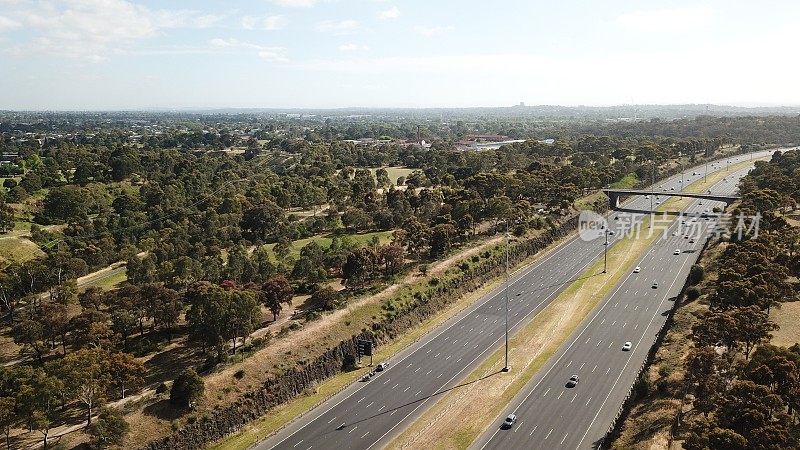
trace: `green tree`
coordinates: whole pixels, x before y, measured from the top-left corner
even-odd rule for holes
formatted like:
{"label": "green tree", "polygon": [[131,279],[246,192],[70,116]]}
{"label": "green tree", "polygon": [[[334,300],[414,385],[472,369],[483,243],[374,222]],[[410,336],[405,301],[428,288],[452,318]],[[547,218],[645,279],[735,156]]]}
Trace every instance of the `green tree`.
{"label": "green tree", "polygon": [[97,419],[88,429],[91,439],[91,447],[101,449],[121,445],[130,428],[121,411],[115,408],[109,407],[102,407],[99,412]]}
{"label": "green tree", "polygon": [[170,402],[178,406],[193,408],[203,397],[205,388],[203,379],[192,369],[186,369],[174,380],[170,392]]}

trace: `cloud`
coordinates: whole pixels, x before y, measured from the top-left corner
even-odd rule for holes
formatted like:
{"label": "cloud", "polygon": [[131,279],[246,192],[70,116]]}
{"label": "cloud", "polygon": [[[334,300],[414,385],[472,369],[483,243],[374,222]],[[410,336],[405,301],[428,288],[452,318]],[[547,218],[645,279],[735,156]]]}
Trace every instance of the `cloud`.
{"label": "cloud", "polygon": [[0,16],[0,32],[4,32],[13,30],[22,27],[20,23],[4,16]]}
{"label": "cloud", "polygon": [[435,26],[431,27],[421,26],[414,26],[414,32],[421,35],[426,37],[430,37],[443,34],[444,33],[452,31],[455,29],[453,26]]}
{"label": "cloud", "polygon": [[379,12],[378,17],[380,20],[394,19],[398,18],[400,16],[400,12],[397,6],[394,6],[390,8],[390,9]]}
{"label": "cloud", "polygon": [[301,7],[306,8],[311,7],[320,2],[317,0],[271,0],[274,4],[285,7]]}
{"label": "cloud", "polygon": [[288,60],[283,49],[275,48],[276,49],[263,50],[258,53],[259,57],[264,60],[268,62],[287,62]]}
{"label": "cloud", "polygon": [[617,18],[617,22],[621,27],[630,31],[641,32],[669,32],[673,33],[701,29],[707,26],[713,17],[713,10],[707,6],[694,7],[636,11],[624,14]]}
{"label": "cloud", "polygon": [[288,23],[288,19],[284,16],[280,15],[273,15],[271,16],[264,16],[260,17],[252,16],[244,16],[241,21],[242,27],[248,30],[252,30],[256,29],[261,30],[277,30],[285,28]]}
{"label": "cloud", "polygon": [[358,22],[354,20],[339,20],[341,21],[326,20],[317,24],[316,29],[317,31],[331,33],[338,35],[352,34],[358,26]]}
{"label": "cloud", "polygon": [[257,51],[258,56],[268,62],[288,62],[289,60],[286,54],[286,49],[282,47],[278,47],[264,46],[243,41],[233,38],[223,39],[225,38],[215,38],[208,41],[209,45],[213,48],[227,51],[244,49]]}
{"label": "cloud", "polygon": [[40,53],[95,62],[105,60],[111,53],[118,53],[128,49],[137,41],[157,37],[166,29],[181,28],[205,28],[213,26],[224,19],[225,15],[205,14],[188,10],[155,10],[123,0],[62,0],[58,1],[19,1],[7,2],[4,12],[26,27],[26,31],[32,35],[27,42],[19,42],[20,54]]}
{"label": "cloud", "polygon": [[369,50],[369,47],[365,45],[360,45],[352,43],[341,45],[338,48],[339,51],[345,52],[364,51]]}

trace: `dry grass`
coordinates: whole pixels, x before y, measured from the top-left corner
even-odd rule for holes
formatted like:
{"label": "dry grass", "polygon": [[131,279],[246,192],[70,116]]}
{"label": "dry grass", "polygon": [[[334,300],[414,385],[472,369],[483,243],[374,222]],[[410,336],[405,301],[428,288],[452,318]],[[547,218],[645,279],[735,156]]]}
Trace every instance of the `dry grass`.
{"label": "dry grass", "polygon": [[10,237],[0,237],[0,265],[4,266],[7,264],[15,262],[21,262],[33,259],[38,256],[43,255],[43,253],[36,244],[26,238],[12,236]]}
{"label": "dry grass", "polygon": [[790,347],[796,343],[800,342],[800,301],[782,304],[779,308],[772,308],[770,314],[770,318],[781,327],[778,331],[773,332],[773,338],[771,342],[774,345]]}

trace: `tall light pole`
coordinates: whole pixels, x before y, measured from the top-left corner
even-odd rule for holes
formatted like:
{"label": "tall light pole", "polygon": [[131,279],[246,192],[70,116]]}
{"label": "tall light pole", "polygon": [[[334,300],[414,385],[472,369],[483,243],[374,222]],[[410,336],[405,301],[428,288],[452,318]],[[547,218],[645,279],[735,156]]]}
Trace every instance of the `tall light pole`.
{"label": "tall light pole", "polygon": [[607,252],[609,244],[608,238],[609,234],[609,231],[607,226],[605,229],[604,256],[604,266],[603,273],[607,273]]}
{"label": "tall light pole", "polygon": [[505,246],[506,254],[506,259],[505,270],[506,274],[505,279],[505,363],[502,371],[507,373],[510,369],[508,362],[508,324],[509,302],[509,230],[509,223],[507,218],[506,220]]}

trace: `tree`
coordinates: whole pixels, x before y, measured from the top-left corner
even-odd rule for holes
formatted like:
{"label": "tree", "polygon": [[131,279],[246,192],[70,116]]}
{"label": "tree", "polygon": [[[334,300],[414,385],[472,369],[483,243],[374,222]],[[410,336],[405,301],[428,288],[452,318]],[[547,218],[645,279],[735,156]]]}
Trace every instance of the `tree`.
{"label": "tree", "polygon": [[129,431],[130,427],[120,410],[110,407],[102,407],[98,414],[97,420],[90,426],[88,430],[91,437],[91,443],[92,447],[100,449],[121,445],[125,436]]}
{"label": "tree", "polygon": [[111,330],[122,340],[123,350],[127,352],[128,344],[128,339],[135,331],[137,324],[137,319],[131,312],[125,309],[117,309],[112,313],[111,322],[112,320]]}
{"label": "tree", "polygon": [[451,247],[454,239],[457,234],[455,227],[451,224],[439,224],[434,227],[431,233],[430,240],[430,255],[435,258],[442,255],[448,251]]}
{"label": "tree", "polygon": [[342,276],[347,284],[357,284],[363,287],[365,281],[369,279],[373,276],[376,257],[375,253],[371,248],[363,247],[354,250],[348,255],[346,260],[342,267]]}
{"label": "tree", "polygon": [[379,253],[379,257],[384,267],[384,276],[390,276],[396,274],[402,267],[405,261],[405,254],[402,246],[395,244],[389,244],[379,248],[378,253]]}
{"label": "tree", "polygon": [[120,397],[124,399],[126,395],[126,390],[138,385],[142,383],[145,372],[144,364],[134,358],[131,354],[123,352],[109,352],[107,355],[107,367],[106,369],[112,384],[117,387],[120,393]]}
{"label": "tree", "polygon": [[695,264],[691,266],[688,278],[688,285],[695,285],[704,279],[704,268],[700,265]]}
{"label": "tree", "polygon": [[755,346],[761,343],[768,341],[773,336],[769,333],[778,329],[778,325],[769,320],[769,315],[757,306],[751,306],[744,308],[734,308],[733,315],[736,324],[735,329],[736,340],[740,342],[744,345],[744,354],[746,359],[749,359],[750,353]]}
{"label": "tree", "polygon": [[4,199],[0,199],[0,233],[5,233],[13,229],[15,225],[14,209],[7,205]]}
{"label": "tree", "polygon": [[313,293],[309,300],[309,307],[318,310],[331,310],[336,308],[338,304],[338,292],[329,286],[326,286]]}
{"label": "tree", "polygon": [[43,202],[43,207],[42,212],[37,218],[45,224],[56,223],[65,223],[74,222],[87,219],[91,203],[91,198],[85,188],[69,185],[50,189]]}
{"label": "tree", "polygon": [[170,402],[178,406],[193,408],[203,397],[205,388],[203,379],[192,369],[186,369],[175,379],[170,391]]}
{"label": "tree", "polygon": [[93,309],[100,311],[104,304],[104,291],[100,288],[95,286],[91,286],[78,295],[78,300],[81,306],[85,309]]}
{"label": "tree", "polygon": [[281,311],[283,302],[290,306],[294,294],[293,290],[287,279],[281,274],[272,275],[262,286],[261,293],[262,303],[273,313],[274,319],[272,320],[277,320],[277,316]]}
{"label": "tree", "polygon": [[17,421],[17,417],[15,413],[15,409],[16,403],[14,398],[5,396],[0,398],[0,428],[5,436],[7,450],[11,450],[10,438],[10,434],[13,427]]}
{"label": "tree", "polygon": [[42,324],[37,321],[31,320],[24,320],[13,326],[12,335],[15,342],[22,346],[23,350],[30,350],[36,359],[41,365],[43,356],[49,351],[44,330]]}
{"label": "tree", "polygon": [[91,424],[93,411],[96,406],[103,403],[106,398],[107,387],[112,383],[111,375],[108,369],[109,365],[109,355],[106,350],[99,348],[84,348],[69,354],[62,359],[59,365],[59,370],[68,389],[86,408],[86,415],[87,425]]}

